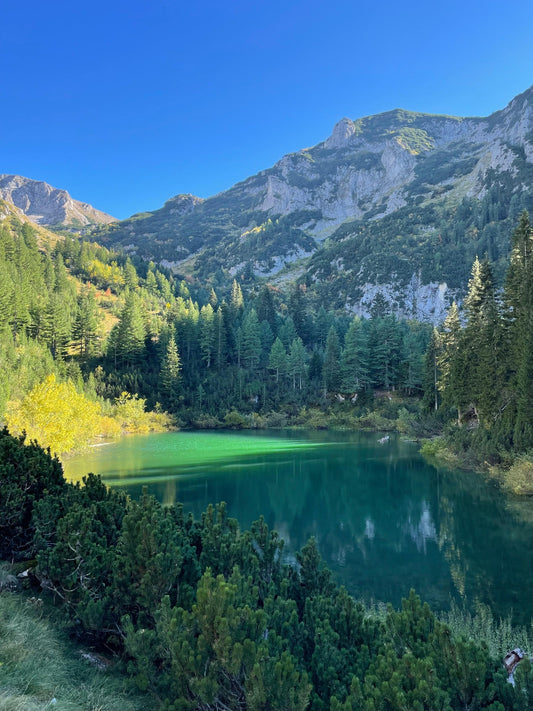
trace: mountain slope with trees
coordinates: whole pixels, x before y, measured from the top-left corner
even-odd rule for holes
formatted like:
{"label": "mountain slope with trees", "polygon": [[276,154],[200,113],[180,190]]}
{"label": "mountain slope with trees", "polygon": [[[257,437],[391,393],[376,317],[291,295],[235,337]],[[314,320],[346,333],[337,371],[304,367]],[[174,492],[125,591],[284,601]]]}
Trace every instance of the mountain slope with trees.
{"label": "mountain slope with trees", "polygon": [[[130,261],[94,244],[61,237],[35,225],[7,203],[0,202],[0,348],[2,367],[0,373],[0,417],[7,420],[14,431],[23,432],[59,453],[79,447],[98,436],[114,436],[124,429],[158,426],[157,420],[144,413],[144,402],[128,382],[110,392],[100,392],[97,363],[109,338],[126,322],[127,280],[135,282],[137,293],[129,298],[142,311],[142,348],[153,311],[166,302],[157,285],[156,276],[151,272],[159,302],[140,285],[142,281]],[[132,323],[123,326],[118,344],[129,355],[130,343],[138,334],[140,325]],[[80,256],[77,272],[72,263],[72,250]],[[166,419],[161,414],[159,425]]]}
{"label": "mountain slope with trees", "polygon": [[[511,238],[512,249],[503,290],[496,290],[492,266],[488,260],[475,259],[462,312],[453,304],[440,330],[435,330],[426,357],[425,401],[428,408],[451,408],[458,424],[448,430],[448,442],[455,451],[473,458],[474,465],[485,466],[496,464],[511,467],[504,477],[516,494],[533,494],[533,373],[533,230],[528,212],[524,211]],[[430,452],[434,445],[430,444],[425,450]]]}
{"label": "mountain slope with trees", "polygon": [[98,240],[207,280],[217,288],[234,275],[250,283],[258,276],[281,279],[299,277],[321,299],[366,316],[377,291],[384,292],[394,312],[438,322],[453,296],[465,292],[469,266],[476,254],[487,255],[496,266],[497,276],[502,276],[509,249],[508,235],[522,209],[533,210],[531,184],[533,157],[533,87],[516,98],[505,108],[484,119],[437,116],[397,110],[356,120],[342,119],[325,142],[284,157],[276,165],[207,200],[180,195],[168,201],[163,208],[100,229]]}

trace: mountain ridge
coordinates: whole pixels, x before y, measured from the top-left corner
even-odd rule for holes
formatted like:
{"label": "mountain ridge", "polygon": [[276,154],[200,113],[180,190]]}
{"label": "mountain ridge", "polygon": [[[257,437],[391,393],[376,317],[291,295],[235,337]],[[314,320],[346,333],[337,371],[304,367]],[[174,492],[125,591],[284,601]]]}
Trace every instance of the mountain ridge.
{"label": "mountain ridge", "polygon": [[[179,197],[172,198],[160,209],[104,229],[103,240],[179,270],[183,269],[206,278],[220,269],[234,275],[246,268],[257,275],[273,278],[293,263],[314,256],[328,238],[335,238],[336,229],[358,220],[376,221],[405,207],[445,202],[448,206],[460,203],[463,198],[481,200],[488,190],[487,172],[513,173],[517,146],[523,150],[526,164],[533,162],[533,146],[527,136],[533,129],[533,92],[531,88],[489,117],[456,117],[443,114],[427,114],[399,109],[353,120],[345,117],[335,125],[330,136],[315,146],[285,155],[272,166],[205,200],[189,198],[187,209],[173,204]],[[435,182],[425,173],[442,173]]]}
{"label": "mountain ridge", "polygon": [[159,210],[139,213],[126,220],[88,226],[85,231],[102,244],[158,262],[177,273],[219,286],[236,276],[244,283],[261,277],[276,282],[300,280],[321,300],[328,299],[335,307],[366,315],[378,291],[385,295],[392,311],[398,315],[440,321],[452,298],[460,298],[465,291],[473,257],[487,255],[501,278],[513,223],[522,209],[533,210],[533,86],[487,117],[461,117],[396,109],[353,120],[345,117],[336,123],[328,137],[314,146],[285,155],[272,166],[205,200],[186,193],[170,197]]}
{"label": "mountain ridge", "polygon": [[67,191],[56,188],[43,181],[35,180],[18,175],[10,174],[0,174],[0,198],[11,203],[20,210],[35,224],[46,226],[81,227],[96,224],[108,224],[117,219],[86,203],[73,199]]}

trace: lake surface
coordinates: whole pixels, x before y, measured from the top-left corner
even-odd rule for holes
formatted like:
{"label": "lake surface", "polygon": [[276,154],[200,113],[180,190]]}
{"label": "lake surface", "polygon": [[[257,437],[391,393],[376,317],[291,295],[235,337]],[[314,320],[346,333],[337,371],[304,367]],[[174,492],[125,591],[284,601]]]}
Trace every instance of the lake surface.
{"label": "lake surface", "polygon": [[528,623],[533,616],[533,503],[506,497],[495,484],[476,474],[434,468],[418,454],[416,445],[394,437],[381,445],[376,433],[266,432],[180,432],[126,437],[114,443],[91,448],[89,452],[65,462],[66,477],[77,481],[89,471],[100,474],[109,486],[124,488],[135,498],[145,485],[163,504],[181,503],[198,518],[210,502],[227,501],[229,515],[236,517],[244,529],[262,514],[271,528],[275,528],[285,540],[288,559],[314,535],[321,553],[337,578],[355,596],[368,601],[390,601],[397,606],[412,586],[436,610],[448,608],[453,598],[473,610],[477,601],[489,605],[495,614],[505,616],[511,612],[515,623]]}

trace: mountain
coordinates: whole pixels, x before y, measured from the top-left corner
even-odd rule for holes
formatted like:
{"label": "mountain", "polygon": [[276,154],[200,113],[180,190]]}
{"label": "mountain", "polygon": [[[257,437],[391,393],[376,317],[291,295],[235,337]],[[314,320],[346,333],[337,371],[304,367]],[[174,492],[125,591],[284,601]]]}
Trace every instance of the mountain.
{"label": "mountain", "polygon": [[28,225],[32,228],[32,232],[35,236],[39,249],[45,251],[49,248],[53,248],[61,238],[59,234],[40,225],[36,225],[32,220],[25,215],[23,211],[8,201],[0,199],[0,229],[5,228],[9,231],[13,231],[13,226],[19,224]]}
{"label": "mountain", "polygon": [[336,124],[330,137],[317,145],[285,156],[274,166],[205,201],[190,195],[179,195],[154,212],[140,214],[101,229],[97,239],[216,283],[224,275],[265,276],[272,280],[300,278],[321,300],[327,299],[330,304],[364,314],[379,290],[397,313],[438,321],[452,296],[460,295],[466,286],[473,257],[487,255],[494,263],[497,275],[502,275],[513,225],[521,209],[533,209],[533,87],[511,101],[507,107],[485,118],[466,118],[409,112],[400,109],[355,120],[344,118]]}
{"label": "mountain", "polygon": [[10,202],[19,209],[33,222],[40,225],[72,227],[82,227],[93,224],[110,224],[116,219],[100,211],[88,204],[73,199],[67,191],[55,188],[45,182],[33,180],[17,175],[9,175],[1,174],[0,179],[0,199]]}

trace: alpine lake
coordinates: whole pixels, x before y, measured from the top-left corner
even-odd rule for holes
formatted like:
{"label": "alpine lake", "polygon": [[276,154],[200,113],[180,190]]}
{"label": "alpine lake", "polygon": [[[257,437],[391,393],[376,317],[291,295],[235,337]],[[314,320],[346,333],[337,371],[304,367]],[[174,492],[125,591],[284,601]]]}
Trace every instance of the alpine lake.
{"label": "alpine lake", "polygon": [[238,519],[242,530],[263,515],[269,527],[277,530],[285,542],[284,554],[288,563],[311,536],[316,538],[320,552],[339,584],[344,584],[352,595],[368,603],[388,601],[397,607],[412,587],[435,611],[449,609],[452,600],[474,612],[478,603],[488,605],[496,617],[512,616],[514,624],[529,624],[533,615],[533,502],[507,496],[489,479],[477,473],[436,468],[418,453],[418,444],[393,436],[383,442],[379,433],[283,431],[218,432],[182,432],[129,436],[113,443],[100,445],[64,462],[66,478],[78,482],[89,472],[100,474],[108,486],[125,488],[132,497],[138,497],[145,486],[162,504],[180,503],[198,519],[210,503],[226,502],[229,515]]}

